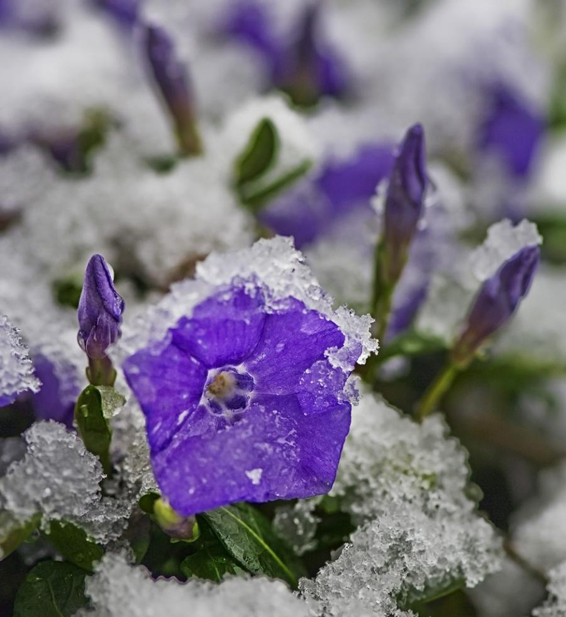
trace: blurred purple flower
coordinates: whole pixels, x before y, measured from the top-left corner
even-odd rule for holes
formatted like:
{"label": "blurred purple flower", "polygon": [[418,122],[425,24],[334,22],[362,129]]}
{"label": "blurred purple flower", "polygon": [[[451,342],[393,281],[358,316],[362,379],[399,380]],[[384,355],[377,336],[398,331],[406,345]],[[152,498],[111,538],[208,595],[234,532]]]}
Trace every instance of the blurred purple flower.
{"label": "blurred purple flower", "polygon": [[384,226],[382,239],[384,260],[382,274],[384,282],[392,284],[399,279],[408,256],[408,249],[417,230],[417,226],[423,212],[425,195],[429,182],[426,169],[424,130],[420,124],[416,124],[408,130],[398,151],[389,180],[385,199]]}
{"label": "blurred purple flower", "polygon": [[540,250],[538,246],[527,246],[519,251],[502,265],[493,276],[485,281],[473,303],[464,328],[452,352],[452,359],[459,364],[465,364],[470,360],[479,347],[511,318],[521,301],[529,291],[540,257]]}
{"label": "blurred purple flower", "polygon": [[314,179],[309,178],[268,205],[260,214],[260,221],[278,234],[292,236],[297,248],[301,248],[319,238],[340,220],[358,208],[370,209],[370,200],[374,195],[378,184],[389,175],[393,162],[393,148],[389,143],[362,145],[352,157],[344,160],[335,158],[328,160]]}
{"label": "blurred purple flower", "polygon": [[121,336],[120,328],[124,306],[124,301],[116,291],[110,271],[106,262],[101,255],[94,255],[90,259],[86,269],[83,287],[79,301],[78,312],[79,328],[78,339],[79,345],[87,354],[89,358],[96,360],[105,358],[107,348]]}
{"label": "blurred purple flower", "polygon": [[276,31],[273,17],[266,6],[258,4],[255,0],[241,0],[232,6],[229,13],[223,17],[220,29],[222,33],[242,42],[258,52],[265,64],[270,78],[270,86],[282,89],[288,92],[297,104],[312,104],[322,96],[343,97],[351,88],[351,77],[340,55],[324,39],[319,27],[320,17],[320,6],[318,2],[311,2],[303,11],[288,37],[281,37]]}
{"label": "blurred purple flower", "polygon": [[37,419],[42,420],[53,420],[65,424],[69,429],[73,429],[74,406],[81,389],[76,374],[74,366],[69,363],[63,364],[60,371],[56,370],[55,364],[46,356],[42,354],[36,354],[33,359],[35,373],[42,385],[39,391],[32,396],[32,403]]}
{"label": "blurred purple flower", "polygon": [[480,128],[479,139],[479,146],[482,150],[495,152],[502,160],[509,172],[518,179],[526,178],[530,172],[545,129],[545,119],[541,111],[515,93],[509,88],[502,84],[498,84],[490,90],[491,105],[488,110],[483,124]]}
{"label": "blurred purple flower", "polygon": [[194,94],[186,67],[179,58],[173,42],[165,30],[157,26],[148,25],[143,28],[142,40],[144,52],[156,84],[173,121],[180,149],[183,154],[198,154],[201,150],[200,138],[197,130]]}
{"label": "blurred purple flower", "polygon": [[57,6],[57,3],[26,3],[19,0],[0,0],[0,28],[5,28],[11,30],[19,30],[27,34],[42,37],[48,37],[54,34],[60,28],[61,15],[60,10]]}
{"label": "blurred purple flower", "polygon": [[133,28],[138,22],[140,14],[141,0],[89,0],[93,5],[103,10],[110,16],[115,19],[117,23],[127,30]]}
{"label": "blurred purple flower", "polygon": [[344,347],[345,337],[336,324],[291,296],[276,310],[268,309],[261,288],[250,280],[219,291],[196,307],[192,316],[182,318],[163,340],[133,354],[123,364],[125,375],[145,415],[153,469],[162,494],[178,514],[189,515],[241,500],[257,502],[279,499],[303,498],[327,492],[333,484],[344,440],[349,430],[351,407],[343,393],[348,374],[332,364],[327,356],[329,350]]}

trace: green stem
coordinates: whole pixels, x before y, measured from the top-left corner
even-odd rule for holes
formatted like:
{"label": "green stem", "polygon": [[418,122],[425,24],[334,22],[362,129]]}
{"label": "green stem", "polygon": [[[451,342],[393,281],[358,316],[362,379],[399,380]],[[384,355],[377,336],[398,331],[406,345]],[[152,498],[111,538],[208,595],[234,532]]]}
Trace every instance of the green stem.
{"label": "green stem", "polygon": [[97,386],[113,386],[115,382],[117,374],[113,367],[112,363],[109,357],[107,356],[101,359],[97,359],[89,358],[89,366],[86,372],[87,378],[90,384]]}
{"label": "green stem", "polygon": [[421,422],[431,413],[436,409],[440,401],[452,384],[459,370],[455,364],[449,362],[438,375],[426,391],[417,408],[416,413],[416,418]]}

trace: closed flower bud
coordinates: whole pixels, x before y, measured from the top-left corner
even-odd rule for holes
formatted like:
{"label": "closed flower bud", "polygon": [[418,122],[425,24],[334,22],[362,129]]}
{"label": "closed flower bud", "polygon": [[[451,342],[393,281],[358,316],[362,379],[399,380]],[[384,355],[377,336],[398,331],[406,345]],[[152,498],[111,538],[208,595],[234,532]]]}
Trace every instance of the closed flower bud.
{"label": "closed flower bud", "polygon": [[79,302],[78,311],[79,326],[78,343],[91,359],[98,360],[104,358],[108,347],[116,341],[121,335],[120,328],[124,306],[124,301],[115,289],[111,272],[103,257],[99,255],[93,255],[87,265],[83,287]]}
{"label": "closed flower bud", "polygon": [[519,251],[501,266],[493,276],[485,281],[474,301],[463,331],[452,351],[452,359],[456,364],[461,366],[467,364],[481,345],[507,322],[515,312],[521,300],[529,291],[540,257],[540,250],[538,246],[527,246]]}
{"label": "closed flower bud", "polygon": [[150,69],[157,87],[173,121],[179,146],[181,153],[186,155],[197,154],[201,152],[201,144],[196,125],[194,98],[188,74],[185,66],[178,57],[173,41],[163,29],[156,26],[149,25],[144,27],[143,34],[143,45]]}
{"label": "closed flower bud", "polygon": [[409,129],[402,142],[391,173],[386,195],[383,238],[383,253],[382,276],[385,283],[394,284],[400,277],[408,256],[408,251],[422,213],[426,192],[429,182],[426,169],[424,129],[419,123]]}

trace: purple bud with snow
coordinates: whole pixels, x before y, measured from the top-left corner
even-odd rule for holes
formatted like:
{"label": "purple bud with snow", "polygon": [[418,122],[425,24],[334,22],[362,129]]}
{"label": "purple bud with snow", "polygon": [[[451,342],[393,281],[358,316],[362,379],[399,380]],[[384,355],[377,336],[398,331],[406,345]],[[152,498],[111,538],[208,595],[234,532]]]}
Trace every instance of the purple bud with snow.
{"label": "purple bud with snow", "polygon": [[474,354],[487,339],[508,322],[516,310],[521,300],[525,297],[529,290],[540,259],[540,247],[531,245],[523,248],[501,266],[493,276],[485,281],[474,301],[463,331],[452,350],[452,359],[456,364],[464,365],[471,360]]}
{"label": "purple bud with snow", "polygon": [[111,272],[104,258],[100,255],[93,255],[86,268],[84,283],[79,302],[78,311],[79,326],[78,341],[81,348],[87,353],[88,357],[94,360],[99,360],[106,357],[107,348],[118,340],[121,334],[120,328],[124,306],[124,301],[115,289]]}
{"label": "purple bud with snow", "polygon": [[389,180],[385,201],[384,226],[382,241],[384,261],[382,268],[383,281],[391,285],[398,280],[402,272],[408,256],[408,251],[423,211],[426,192],[429,183],[426,166],[424,131],[422,125],[416,124],[408,130],[399,148]]}
{"label": "purple bud with snow", "polygon": [[186,155],[197,154],[201,152],[201,144],[196,124],[196,117],[194,95],[186,67],[179,58],[173,41],[163,28],[151,25],[145,25],[142,32],[143,49],[155,83],[170,114],[174,125],[177,139],[181,153]]}

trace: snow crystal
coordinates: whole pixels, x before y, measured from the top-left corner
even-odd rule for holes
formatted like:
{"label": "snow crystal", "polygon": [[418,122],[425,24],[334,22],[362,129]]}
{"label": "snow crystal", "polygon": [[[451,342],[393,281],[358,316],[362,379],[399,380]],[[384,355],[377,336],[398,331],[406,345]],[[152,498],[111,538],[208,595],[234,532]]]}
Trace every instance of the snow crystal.
{"label": "snow crystal", "polygon": [[547,571],[566,560],[566,536],[565,532],[566,510],[566,465],[562,465],[555,469],[548,470],[542,473],[540,480],[539,494],[526,503],[519,511],[514,514],[512,521],[512,537],[517,550],[531,563],[543,571]]}
{"label": "snow crystal", "polygon": [[566,617],[566,562],[564,562],[549,572],[550,580],[548,587],[549,597],[543,605],[533,611],[533,617]]}
{"label": "snow crystal", "polygon": [[0,508],[22,523],[39,513],[43,516],[42,525],[48,528],[50,520],[63,520],[82,527],[92,539],[105,543],[120,536],[129,515],[128,507],[111,498],[102,498],[99,484],[104,477],[99,460],[85,449],[84,444],[75,433],[67,431],[63,425],[55,422],[41,422],[33,425],[24,435],[27,445],[27,452],[24,458],[11,464],[5,476],[0,479]]}
{"label": "snow crystal", "polygon": [[488,574],[499,569],[500,555],[499,542],[491,526],[476,514],[476,505],[466,494],[469,472],[466,462],[466,453],[455,439],[446,437],[447,429],[440,416],[430,417],[420,426],[379,400],[367,394],[353,411],[352,428],[345,445],[335,484],[329,495],[338,498],[343,510],[350,513],[358,528],[336,560],[325,565],[314,581],[302,581],[304,595],[319,602],[318,614],[335,615],[351,614],[355,603],[361,603],[369,611],[386,614],[395,610],[397,597],[409,601],[416,593],[445,587],[462,578],[468,587],[474,587]]}
{"label": "snow crystal", "polygon": [[508,218],[492,225],[488,230],[486,241],[472,253],[470,260],[475,277],[482,282],[493,276],[502,264],[524,247],[542,244],[542,238],[538,232],[536,225],[525,219],[515,226]]}
{"label": "snow crystal", "polygon": [[41,384],[35,376],[28,349],[22,340],[18,330],[12,326],[7,317],[0,315],[0,408],[14,401],[18,394],[27,391],[38,392]]}
{"label": "snow crystal", "polygon": [[276,237],[269,240],[259,240],[252,247],[229,253],[213,253],[197,265],[195,280],[186,280],[173,285],[170,293],[133,323],[124,325],[123,336],[112,353],[116,359],[116,365],[120,365],[122,359],[131,355],[151,341],[165,339],[167,330],[183,316],[190,314],[194,306],[211,294],[215,287],[229,284],[235,280],[247,281],[254,286],[258,280],[268,291],[267,306],[276,309],[290,296],[302,301],[309,309],[317,310],[337,324],[346,337],[345,346],[328,356],[335,365],[350,371],[355,363],[364,363],[368,356],[377,349],[377,342],[370,335],[371,318],[367,315],[361,317],[344,307],[333,310],[333,299],[323,291],[305,263],[303,255],[293,248],[291,238]]}
{"label": "snow crystal", "polygon": [[171,617],[186,617],[189,611],[192,617],[213,617],[220,615],[227,617],[261,617],[268,615],[275,617],[308,617],[307,605],[296,597],[283,582],[260,578],[231,577],[218,584],[192,579],[185,583],[181,583],[174,579],[163,579],[153,580],[146,568],[129,566],[121,555],[109,553],[98,564],[96,574],[87,580],[86,593],[91,599],[95,612],[84,611],[78,614],[84,617],[94,615],[98,617],[120,617],[127,615],[134,617],[154,617],[159,614]]}

